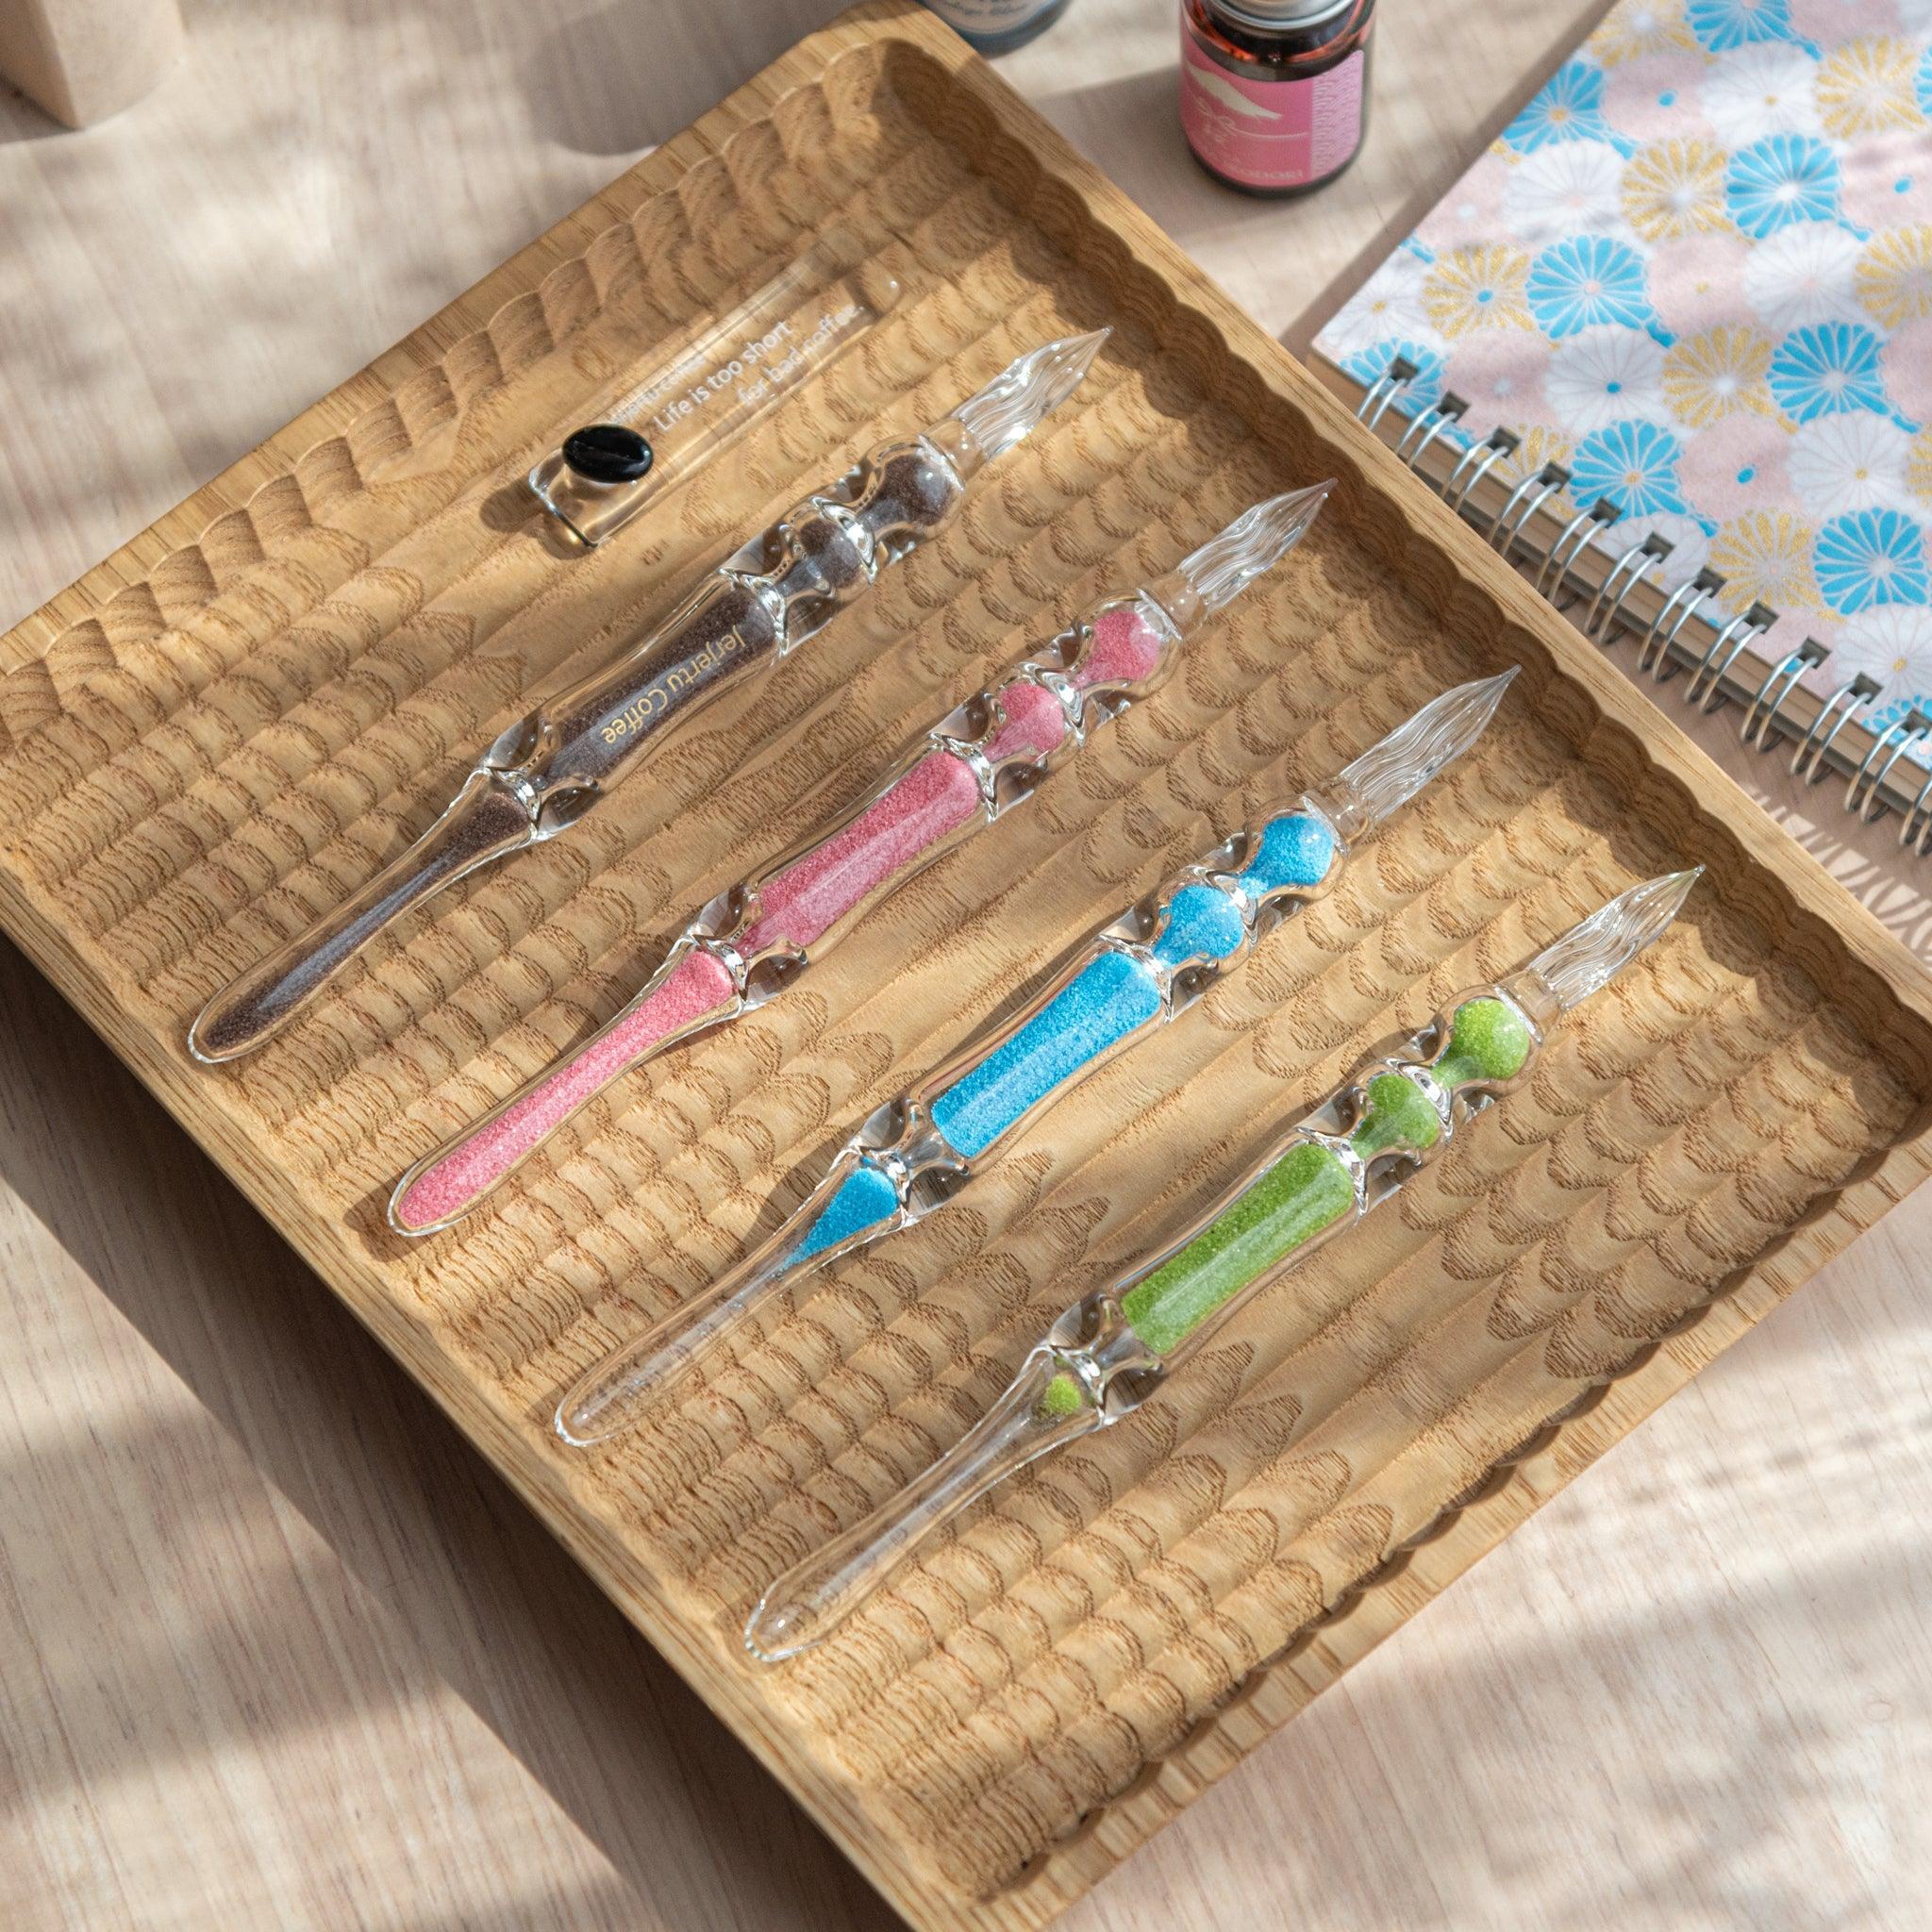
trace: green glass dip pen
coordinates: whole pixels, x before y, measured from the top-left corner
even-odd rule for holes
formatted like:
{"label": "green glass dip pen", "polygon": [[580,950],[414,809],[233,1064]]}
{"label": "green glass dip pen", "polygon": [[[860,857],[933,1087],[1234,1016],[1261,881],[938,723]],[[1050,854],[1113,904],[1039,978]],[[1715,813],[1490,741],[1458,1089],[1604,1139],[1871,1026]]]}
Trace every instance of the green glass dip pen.
{"label": "green glass dip pen", "polygon": [[1031,1003],[923,1084],[876,1108],[840,1151],[817,1187],[768,1240],[692,1300],[585,1374],[560,1403],[555,1426],[565,1441],[582,1447],[617,1432],[672,1395],[704,1352],[741,1327],[773,1296],[862,1245],[896,1233],[943,1207],[1030,1122],[1108,1061],[1187,1009],[1217,978],[1239,968],[1261,935],[1333,888],[1357,845],[1479,738],[1515,674],[1514,669],[1444,691],[1314,791],[1291,794],[1091,937]]}
{"label": "green glass dip pen", "polygon": [[957,1445],[887,1504],[776,1579],[747,1621],[743,1642],[754,1659],[776,1663],[812,1647],[878,1589],[917,1545],[1007,1476],[1051,1450],[1130,1416],[1249,1298],[1303,1262],[1319,1243],[1363,1218],[1437,1158],[1457,1131],[1527,1075],[1547,1030],[1563,1013],[1600,989],[1669,926],[1702,869],[1651,878],[1609,901],[1503,981],[1459,994],[1426,1026],[1357,1072],[1355,1078],[1295,1125],[1173,1245],[1068,1308],[1031,1353],[1004,1394]]}

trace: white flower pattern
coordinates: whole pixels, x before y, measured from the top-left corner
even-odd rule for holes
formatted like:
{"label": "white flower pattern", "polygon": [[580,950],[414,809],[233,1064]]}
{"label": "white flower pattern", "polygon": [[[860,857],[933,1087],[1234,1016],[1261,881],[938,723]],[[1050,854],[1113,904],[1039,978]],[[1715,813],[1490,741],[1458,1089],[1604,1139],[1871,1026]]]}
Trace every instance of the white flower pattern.
{"label": "white flower pattern", "polygon": [[1721,140],[1737,148],[1775,131],[1812,135],[1823,132],[1813,93],[1817,62],[1800,47],[1789,42],[1770,42],[1744,46],[1725,54],[1713,63],[1699,92],[1705,116]]}
{"label": "white flower pattern", "polygon": [[1554,420],[1573,435],[1579,437],[1621,419],[1670,420],[1663,404],[1662,379],[1664,352],[1659,344],[1641,332],[1611,326],[1589,329],[1557,344],[1544,377],[1544,391]]}
{"label": "white flower pattern", "polygon": [[1426,341],[1431,347],[1444,346],[1431,328],[1421,298],[1427,267],[1418,257],[1404,248],[1389,258],[1323,329],[1324,345],[1337,359],[1367,349],[1387,337]]}
{"label": "white flower pattern", "polygon": [[1893,604],[1874,606],[1847,621],[1834,642],[1832,663],[1841,679],[1862,672],[1878,681],[1885,689],[1887,698],[1903,703],[1917,700],[1924,707],[1932,691],[1932,607]]}
{"label": "white flower pattern", "polygon": [[1830,321],[1862,320],[1855,275],[1863,245],[1857,236],[1837,223],[1806,222],[1790,225],[1756,245],[1744,269],[1743,293],[1754,313],[1771,329],[1780,333]]}
{"label": "white flower pattern", "polygon": [[1511,173],[1504,190],[1503,207],[1518,244],[1532,249],[1580,232],[1622,234],[1624,225],[1620,204],[1620,187],[1625,161],[1613,146],[1600,141],[1580,141],[1554,144],[1524,157]]}
{"label": "white flower pattern", "polygon": [[1894,506],[1909,510],[1906,479],[1911,436],[1886,417],[1866,409],[1820,417],[1796,428],[1787,453],[1786,469],[1793,490],[1812,518],[1821,522],[1848,511]]}

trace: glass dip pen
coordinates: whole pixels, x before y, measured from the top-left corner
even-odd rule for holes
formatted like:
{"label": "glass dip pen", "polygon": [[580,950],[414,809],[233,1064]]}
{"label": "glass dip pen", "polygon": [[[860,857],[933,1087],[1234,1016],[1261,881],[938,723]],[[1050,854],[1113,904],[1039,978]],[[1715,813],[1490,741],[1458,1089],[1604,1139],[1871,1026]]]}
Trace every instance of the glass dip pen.
{"label": "glass dip pen", "polygon": [[773,1583],[745,1625],[744,1641],[753,1657],[774,1664],[813,1646],[878,1588],[915,1546],[1008,1475],[1056,1447],[1131,1415],[1233,1312],[1335,1233],[1360,1220],[1440,1155],[1457,1130],[1525,1076],[1552,1023],[1604,985],[1667,928],[1702,869],[1649,879],[1611,900],[1501,983],[1459,994],[1429,1025],[1358,1071],[1354,1080],[1297,1124],[1171,1249],[1067,1309],[1027,1358],[1008,1390],[958,1444],[890,1502]]}
{"label": "glass dip pen", "polygon": [[479,1204],[568,1119],[626,1072],[784,993],[871,908],[955,845],[1029,796],[1043,775],[1167,676],[1183,641],[1293,546],[1319,512],[1326,483],[1259,503],[1144,590],[1101,606],[1014,669],[998,688],[969,699],[922,736],[869,797],[829,833],[791,852],[758,879],[732,887],[704,907],[640,992],[599,1029],[473,1125],[416,1163],[397,1183],[387,1211],[391,1226],[408,1236],[423,1236],[449,1226]]}
{"label": "glass dip pen", "polygon": [[1357,841],[1408,800],[1481,734],[1515,673],[1511,671],[1445,691],[1312,794],[1277,806],[1094,936],[1028,1008],[924,1086],[879,1107],[835,1158],[827,1174],[779,1230],[697,1298],[591,1370],[565,1396],[556,1418],[559,1435],[582,1446],[615,1433],[674,1390],[703,1350],[740,1326],[771,1296],[867,1242],[917,1223],[958,1192],[994,1146],[1136,1040],[1158,1028],[1243,959],[1257,939],[1292,911],[1331,890]]}
{"label": "glass dip pen", "polygon": [[949,524],[975,473],[1019,442],[1079,385],[1109,331],[1104,330],[1050,342],[1017,359],[989,385],[924,432],[876,447],[841,478],[805,499],[707,575],[666,620],[601,670],[553,697],[499,735],[436,823],[339,908],[246,971],[209,1001],[189,1029],[189,1052],[206,1064],[227,1061],[259,1045],[291,1019],[369,940],[401,913],[485,864],[560,835],[641,766],[658,735],[758,666],[780,660],[869,589],[880,572]]}

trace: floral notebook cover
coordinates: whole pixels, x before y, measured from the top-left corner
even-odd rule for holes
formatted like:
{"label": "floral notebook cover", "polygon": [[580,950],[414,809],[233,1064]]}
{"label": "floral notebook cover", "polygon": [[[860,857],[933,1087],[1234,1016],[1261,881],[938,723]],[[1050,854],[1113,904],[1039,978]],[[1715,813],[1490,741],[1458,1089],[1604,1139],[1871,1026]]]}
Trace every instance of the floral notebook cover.
{"label": "floral notebook cover", "polygon": [[1607,498],[1623,518],[1597,541],[1614,557],[1653,530],[1674,546],[1650,580],[1673,588],[1707,566],[1726,580],[1719,601],[1733,613],[1758,600],[1781,613],[1762,650],[1774,661],[1811,636],[1831,653],[1808,678],[1826,691],[1865,671],[1885,686],[1864,717],[1875,728],[1932,704],[1932,586],[1925,535],[1932,525],[1932,0],[1621,0],[1417,229],[1317,337],[1317,351],[1366,386],[1402,354],[1422,371],[1397,403],[1411,414],[1450,391],[1469,402],[1455,441],[1480,441],[1500,425],[1524,440],[1491,475],[1521,478],[1554,459],[1568,468],[1578,509]]}

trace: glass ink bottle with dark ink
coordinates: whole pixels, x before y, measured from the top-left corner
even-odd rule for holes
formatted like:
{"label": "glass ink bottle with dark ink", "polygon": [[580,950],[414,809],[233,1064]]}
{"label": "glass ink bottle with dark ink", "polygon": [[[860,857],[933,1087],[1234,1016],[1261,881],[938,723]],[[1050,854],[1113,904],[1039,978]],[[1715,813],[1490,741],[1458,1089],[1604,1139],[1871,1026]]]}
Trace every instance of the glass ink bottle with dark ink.
{"label": "glass ink bottle with dark ink", "polygon": [[982,55],[992,56],[1013,51],[1036,38],[1062,15],[1070,0],[926,0],[926,5]]}

